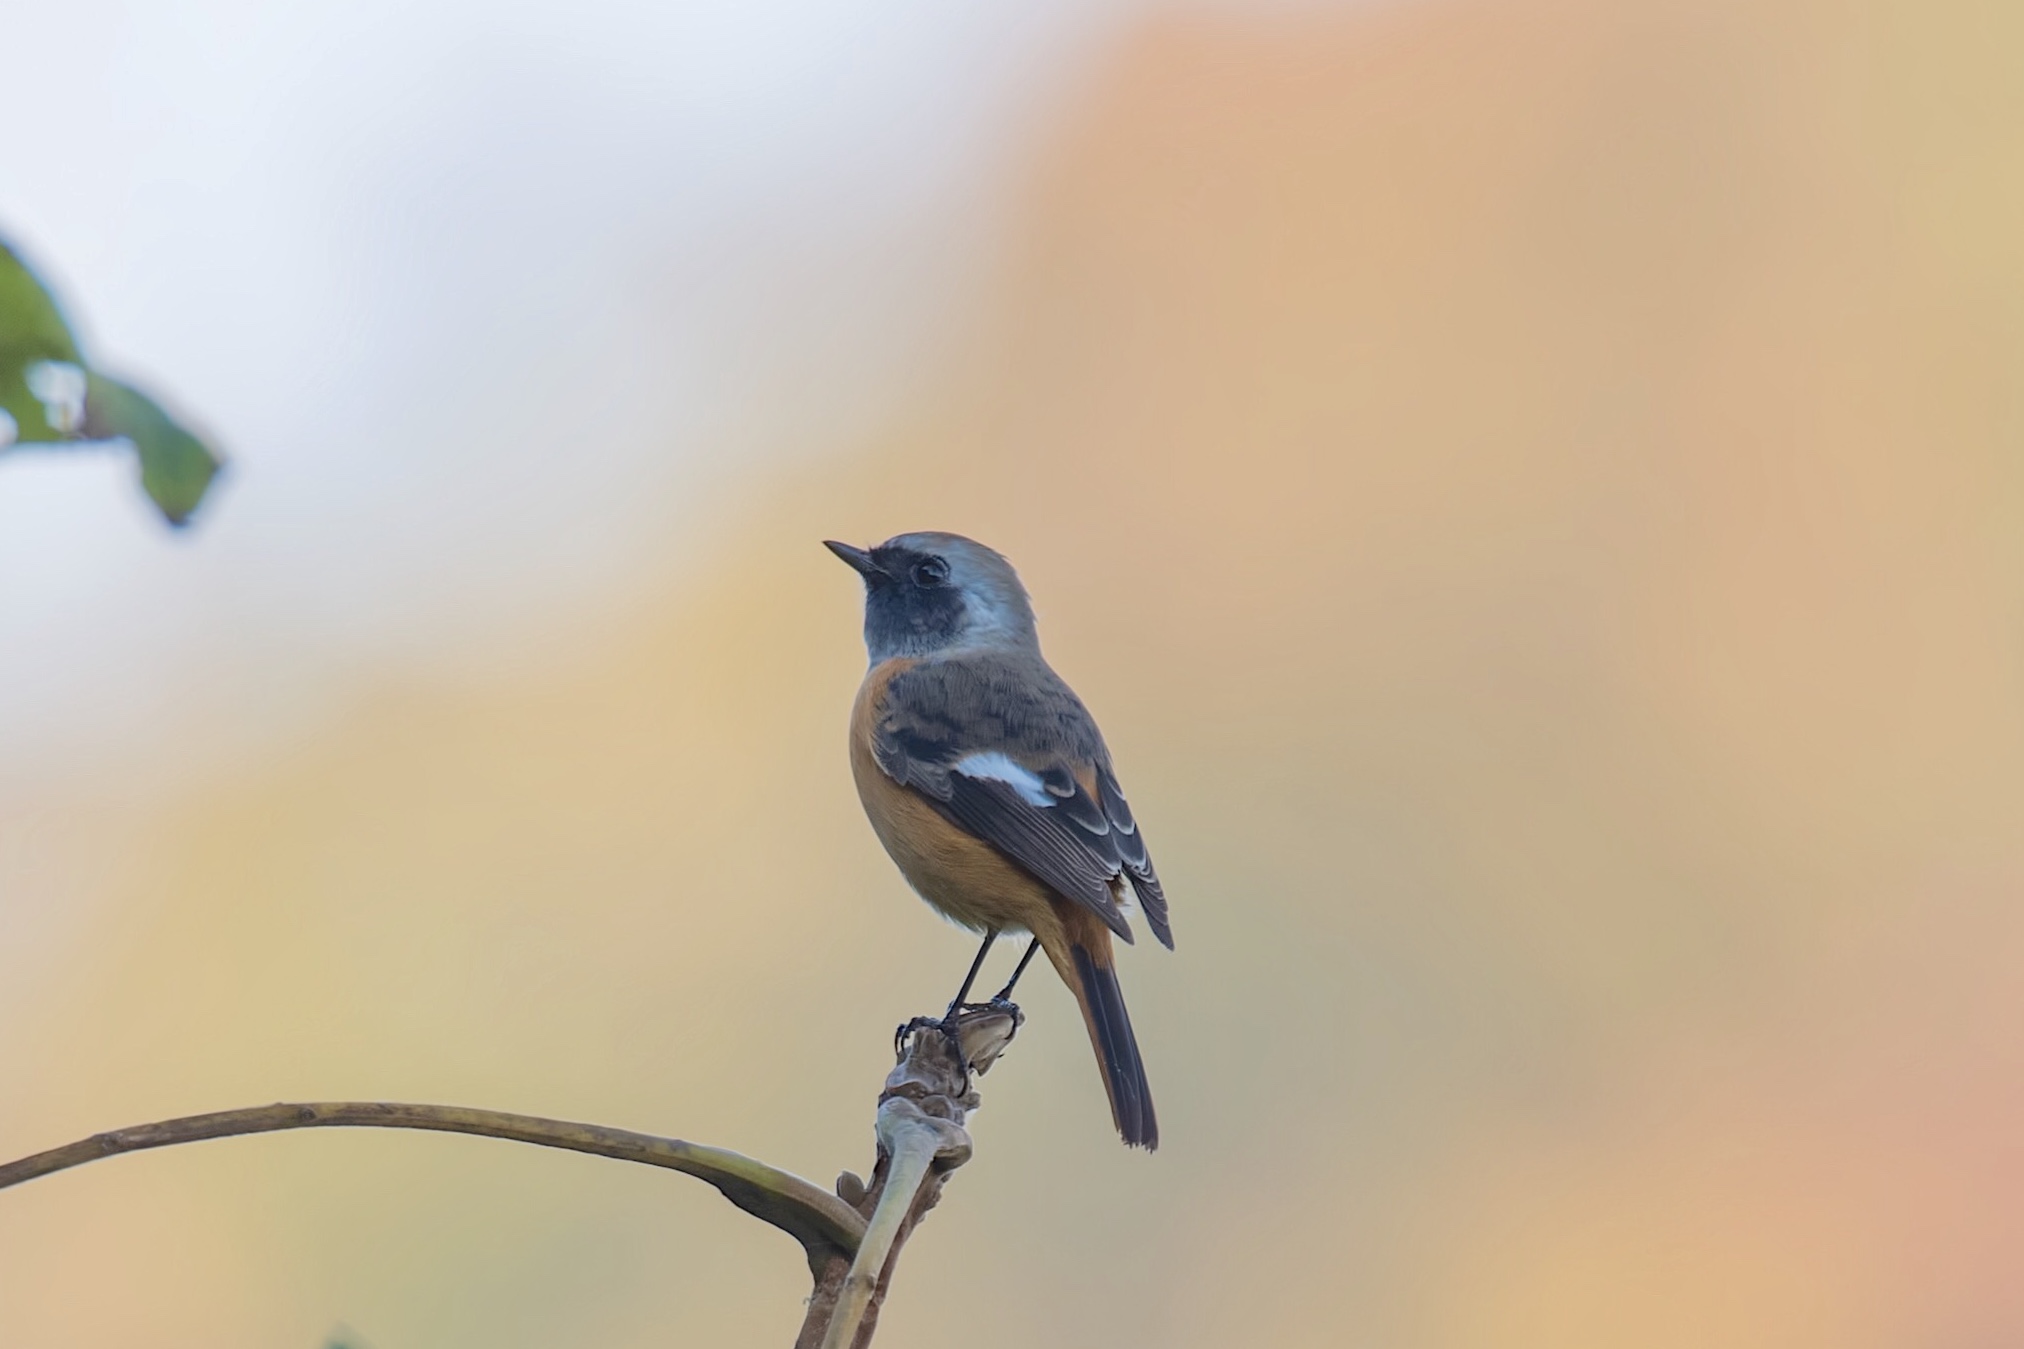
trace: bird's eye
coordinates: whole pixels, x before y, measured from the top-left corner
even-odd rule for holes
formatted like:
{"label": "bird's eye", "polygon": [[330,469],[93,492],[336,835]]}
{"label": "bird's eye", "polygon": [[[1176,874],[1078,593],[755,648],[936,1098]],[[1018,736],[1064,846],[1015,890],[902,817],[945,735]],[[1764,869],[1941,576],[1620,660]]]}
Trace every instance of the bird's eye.
{"label": "bird's eye", "polygon": [[948,582],[949,568],[945,561],[937,557],[928,557],[915,564],[911,572],[912,579],[919,586],[926,588],[938,587]]}

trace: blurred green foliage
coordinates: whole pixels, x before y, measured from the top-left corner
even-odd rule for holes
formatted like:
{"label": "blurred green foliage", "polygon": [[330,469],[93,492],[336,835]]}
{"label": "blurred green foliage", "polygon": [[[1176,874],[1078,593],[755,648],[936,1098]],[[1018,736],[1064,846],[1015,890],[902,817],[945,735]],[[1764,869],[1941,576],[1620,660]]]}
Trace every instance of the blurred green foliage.
{"label": "blurred green foliage", "polygon": [[137,454],[143,489],[172,525],[188,523],[219,473],[223,462],[212,448],[173,419],[147,395],[88,366],[55,298],[13,249],[0,240],[0,454],[22,445],[124,440]]}

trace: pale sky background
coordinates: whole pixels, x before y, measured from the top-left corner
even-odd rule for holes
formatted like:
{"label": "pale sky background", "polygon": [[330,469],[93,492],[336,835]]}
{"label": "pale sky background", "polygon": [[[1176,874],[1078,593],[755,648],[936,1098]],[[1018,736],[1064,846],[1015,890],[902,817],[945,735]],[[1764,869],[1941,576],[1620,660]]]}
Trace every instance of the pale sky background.
{"label": "pale sky background", "polygon": [[545,658],[485,640],[501,606],[590,598],[613,571],[661,556],[714,472],[835,444],[838,428],[870,427],[926,370],[991,261],[994,204],[1014,188],[1021,157],[1136,6],[1024,0],[958,5],[787,0],[668,4],[605,0],[560,4],[70,0],[5,6],[10,60],[0,167],[0,226],[57,285],[98,362],[141,381],[216,437],[233,466],[192,532],[174,536],[152,519],[124,459],[17,455],[0,466],[0,818],[76,790],[99,796],[202,765],[150,761],[151,726],[221,708],[219,756],[283,735],[361,664]]}

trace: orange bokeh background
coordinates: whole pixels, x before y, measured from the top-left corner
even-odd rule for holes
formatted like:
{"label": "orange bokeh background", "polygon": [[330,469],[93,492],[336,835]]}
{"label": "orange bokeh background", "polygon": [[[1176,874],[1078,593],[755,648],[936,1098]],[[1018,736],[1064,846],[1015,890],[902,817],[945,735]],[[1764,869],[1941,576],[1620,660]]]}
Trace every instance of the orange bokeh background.
{"label": "orange bokeh background", "polygon": [[[1003,222],[1015,244],[927,397],[870,441],[729,478],[590,613],[530,602],[513,639],[538,659],[362,681],[324,725],[214,772],[113,805],[54,801],[33,826],[37,884],[74,888],[76,921],[0,1000],[0,1151],[13,1156],[120,1123],[283,1098],[439,1099],[658,1130],[744,1150],[818,1179],[868,1165],[870,1109],[892,1024],[947,997],[970,946],[909,897],[857,812],[841,737],[860,662],[855,582],[816,541],[954,528],[1008,552],[1035,592],[1049,654],[1102,719],[1173,896],[1178,952],[1129,951],[1123,971],[1164,1124],[1156,1156],[1117,1147],[1069,999],[1035,983],[1021,1042],[985,1083],[976,1157],[906,1254],[881,1345],[1897,1346],[2013,1344],[2024,1326],[2024,492],[2024,10],[1973,2],[1436,0],[1356,11],[1167,15],[1136,27],[1064,111]],[[806,1287],[798,1251],[687,1179],[473,1139],[328,1133],[240,1140],[109,1162],[0,1195],[0,1344],[319,1346],[341,1322],[372,1347],[787,1343]]]}

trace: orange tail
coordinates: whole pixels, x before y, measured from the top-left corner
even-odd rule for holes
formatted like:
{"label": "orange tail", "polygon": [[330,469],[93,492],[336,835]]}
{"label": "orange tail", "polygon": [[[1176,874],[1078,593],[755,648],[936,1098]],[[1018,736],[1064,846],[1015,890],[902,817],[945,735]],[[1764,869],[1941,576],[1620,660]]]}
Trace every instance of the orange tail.
{"label": "orange tail", "polygon": [[1071,915],[1064,904],[1057,909],[1064,919],[1064,949],[1057,951],[1055,942],[1046,942],[1047,955],[1076,997],[1098,1059],[1117,1130],[1128,1145],[1157,1149],[1158,1127],[1152,1098],[1137,1044],[1115,972],[1110,932],[1095,915],[1077,906]]}

